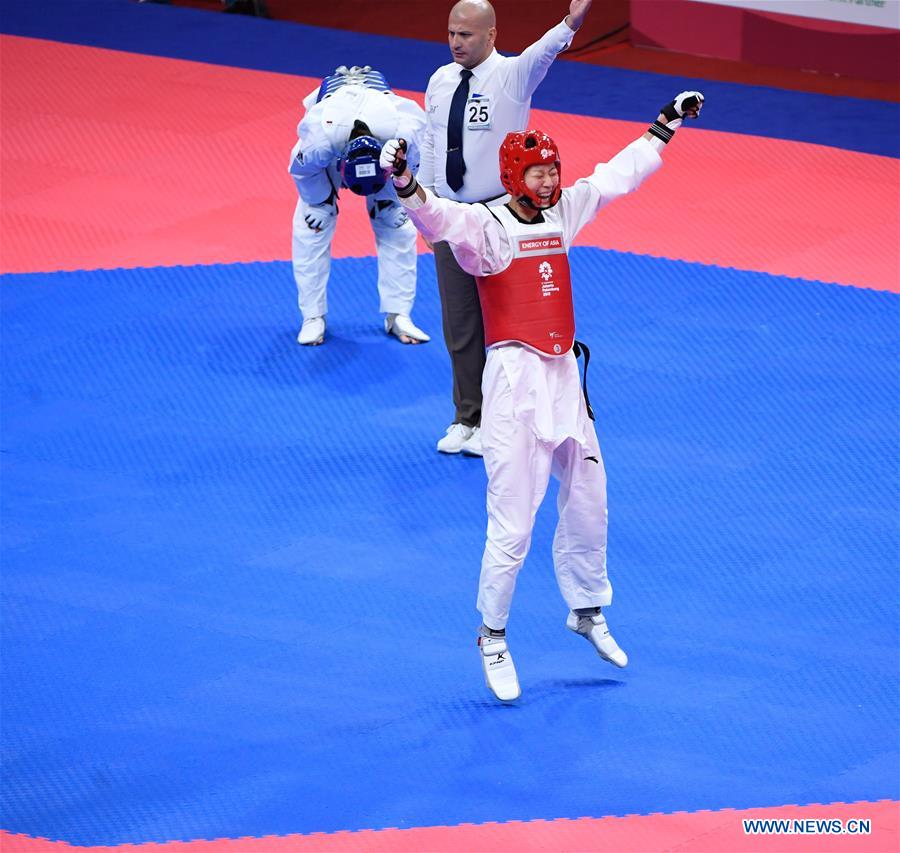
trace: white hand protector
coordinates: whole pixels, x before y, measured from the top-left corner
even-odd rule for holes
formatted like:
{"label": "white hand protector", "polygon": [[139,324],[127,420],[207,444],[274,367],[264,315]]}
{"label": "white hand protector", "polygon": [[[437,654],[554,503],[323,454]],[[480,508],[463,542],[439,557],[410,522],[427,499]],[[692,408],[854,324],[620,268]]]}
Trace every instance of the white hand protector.
{"label": "white hand protector", "polygon": [[408,220],[408,216],[406,210],[398,203],[391,200],[375,200],[370,198],[367,205],[370,218],[376,220],[390,228],[401,228]]}
{"label": "white hand protector", "polygon": [[319,204],[309,206],[303,220],[312,231],[321,232],[328,224],[331,219],[337,215],[337,204],[334,202],[326,201]]}
{"label": "white hand protector", "polygon": [[689,118],[697,118],[704,103],[704,96],[699,91],[685,91],[676,96],[673,102],[674,107],[679,117],[684,117],[686,113]]}
{"label": "white hand protector", "polygon": [[667,118],[667,127],[673,131],[680,127],[684,118],[697,119],[704,102],[704,96],[699,91],[685,91],[678,94],[673,101],[661,108],[661,113]]}
{"label": "white hand protector", "polygon": [[412,179],[410,175],[400,175],[407,169],[406,156],[407,146],[405,140],[395,139],[389,139],[384,145],[380,156],[379,165],[387,174],[392,176],[396,187],[401,188],[407,186]]}
{"label": "white hand protector", "polygon": [[394,163],[401,149],[398,139],[389,139],[383,145],[380,157],[380,167],[386,172],[392,172],[394,167]]}

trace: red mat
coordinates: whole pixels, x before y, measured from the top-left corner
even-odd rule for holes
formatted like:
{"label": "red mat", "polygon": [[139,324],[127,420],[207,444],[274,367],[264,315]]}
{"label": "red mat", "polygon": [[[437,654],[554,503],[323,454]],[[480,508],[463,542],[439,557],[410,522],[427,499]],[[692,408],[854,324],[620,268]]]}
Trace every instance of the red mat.
{"label": "red mat", "polygon": [[[0,175],[3,197],[0,272],[12,272],[259,261],[288,259],[295,190],[285,170],[303,97],[317,80],[8,36],[0,37],[3,124]],[[690,128],[684,131],[666,153],[667,165],[638,196],[618,202],[581,234],[580,244],[898,292],[898,164],[893,159],[806,144]],[[608,158],[642,131],[641,124],[534,111],[532,120],[555,136],[563,154],[565,183],[590,171],[596,159]],[[375,251],[362,200],[347,196],[344,201],[335,243],[335,256],[368,256]]]}
{"label": "red mat", "polygon": [[[461,851],[584,851],[614,851],[618,853],[646,853],[650,851],[684,851],[688,853],[770,853],[784,850],[793,853],[896,853],[898,841],[898,802],[882,801],[874,803],[786,806],[762,809],[709,811],[638,816],[527,821],[489,824],[301,835],[83,847],[0,832],[0,845],[5,853],[126,853],[325,853],[457,853]],[[749,834],[744,831],[744,819],[782,819],[791,822],[788,834]],[[850,821],[870,821],[868,834],[822,834],[815,821],[841,821],[841,828],[830,822],[830,829],[851,828]]]}

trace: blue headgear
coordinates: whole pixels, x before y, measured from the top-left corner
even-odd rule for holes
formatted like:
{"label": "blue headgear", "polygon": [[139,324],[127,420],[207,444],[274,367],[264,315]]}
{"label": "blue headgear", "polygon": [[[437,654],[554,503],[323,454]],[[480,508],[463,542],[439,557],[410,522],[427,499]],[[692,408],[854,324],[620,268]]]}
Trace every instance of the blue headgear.
{"label": "blue headgear", "polygon": [[381,145],[372,135],[362,135],[350,141],[344,150],[341,163],[342,184],[356,194],[366,196],[376,193],[385,186],[385,176],[379,165]]}

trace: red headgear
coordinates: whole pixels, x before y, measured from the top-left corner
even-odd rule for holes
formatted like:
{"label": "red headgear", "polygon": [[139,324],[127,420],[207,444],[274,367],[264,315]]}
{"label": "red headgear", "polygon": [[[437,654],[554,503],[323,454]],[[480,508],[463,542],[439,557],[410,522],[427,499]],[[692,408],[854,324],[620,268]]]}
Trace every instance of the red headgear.
{"label": "red headgear", "polygon": [[515,200],[522,199],[532,207],[542,209],[546,206],[553,206],[558,202],[561,194],[561,182],[557,187],[551,197],[548,205],[528,190],[524,179],[526,168],[535,165],[555,165],[561,173],[560,159],[556,143],[546,134],[535,129],[522,132],[512,132],[507,134],[499,150],[500,171],[502,184]]}

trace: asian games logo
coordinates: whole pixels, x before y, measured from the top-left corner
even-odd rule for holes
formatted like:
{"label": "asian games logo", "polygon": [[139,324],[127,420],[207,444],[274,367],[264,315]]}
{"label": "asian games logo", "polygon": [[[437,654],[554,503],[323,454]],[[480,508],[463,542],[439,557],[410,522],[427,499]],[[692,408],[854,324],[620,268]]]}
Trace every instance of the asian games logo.
{"label": "asian games logo", "polygon": [[555,293],[559,292],[559,288],[555,284],[552,279],[553,275],[553,269],[551,264],[546,261],[542,261],[539,265],[538,270],[541,280],[541,290],[543,298],[551,296]]}

